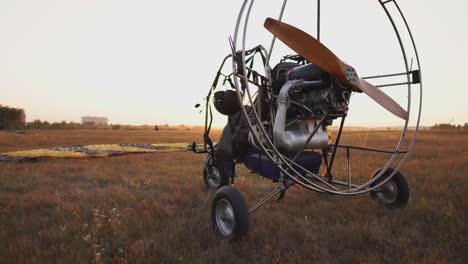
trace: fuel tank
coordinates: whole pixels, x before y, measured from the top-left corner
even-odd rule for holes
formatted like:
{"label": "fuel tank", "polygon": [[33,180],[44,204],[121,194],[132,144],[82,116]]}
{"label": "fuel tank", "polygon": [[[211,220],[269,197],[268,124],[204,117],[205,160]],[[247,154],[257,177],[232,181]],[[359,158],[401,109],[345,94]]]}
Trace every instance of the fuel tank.
{"label": "fuel tank", "polygon": [[[267,155],[262,152],[252,150],[242,157],[242,161],[247,168],[248,168],[253,172],[259,175],[274,181],[278,181],[280,177],[280,171],[273,161],[270,160]],[[296,163],[313,173],[318,174],[322,160],[320,154],[316,152],[304,152],[296,159]],[[298,168],[294,168],[300,172],[302,172],[302,170]]]}

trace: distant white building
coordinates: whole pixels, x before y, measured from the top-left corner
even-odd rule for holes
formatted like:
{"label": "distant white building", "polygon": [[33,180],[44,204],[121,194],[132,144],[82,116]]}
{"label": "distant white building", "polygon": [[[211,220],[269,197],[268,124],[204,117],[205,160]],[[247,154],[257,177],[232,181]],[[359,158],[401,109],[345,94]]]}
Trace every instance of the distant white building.
{"label": "distant white building", "polygon": [[84,116],[86,117],[82,117],[81,120],[82,124],[90,124],[103,125],[107,125],[108,123],[108,118],[104,117],[96,117]]}

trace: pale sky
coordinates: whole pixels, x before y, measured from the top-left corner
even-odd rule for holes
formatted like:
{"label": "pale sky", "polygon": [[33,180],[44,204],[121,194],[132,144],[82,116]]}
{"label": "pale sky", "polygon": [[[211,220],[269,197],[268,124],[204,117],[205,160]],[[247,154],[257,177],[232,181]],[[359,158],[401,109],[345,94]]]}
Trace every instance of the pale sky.
{"label": "pale sky", "polygon": [[[80,121],[80,117],[87,115],[108,117],[111,123],[130,124],[176,124],[203,125],[203,116],[192,106],[202,102],[222,59],[229,53],[228,38],[232,33],[242,0],[216,1],[87,0],[0,0],[0,104],[26,109],[27,121],[38,119],[52,121]],[[468,79],[465,74],[468,69],[468,1],[400,0],[399,4],[407,18],[419,49],[423,72],[424,90],[422,125],[445,122],[468,123]],[[402,68],[401,57],[393,31],[377,0],[322,0],[322,41],[347,63],[355,66],[361,76],[399,72]],[[363,95],[357,94],[352,97],[349,125],[383,126],[402,125],[401,121],[389,114]],[[260,44],[268,47],[271,36],[262,26],[266,16],[277,17],[282,0],[257,1],[250,24],[248,43],[252,46]],[[283,20],[315,35],[315,1],[290,0]],[[384,90],[400,102],[405,102],[406,87],[391,87]],[[272,65],[283,55],[291,52],[281,44],[272,57]],[[221,126],[226,117],[219,116],[216,124]]]}

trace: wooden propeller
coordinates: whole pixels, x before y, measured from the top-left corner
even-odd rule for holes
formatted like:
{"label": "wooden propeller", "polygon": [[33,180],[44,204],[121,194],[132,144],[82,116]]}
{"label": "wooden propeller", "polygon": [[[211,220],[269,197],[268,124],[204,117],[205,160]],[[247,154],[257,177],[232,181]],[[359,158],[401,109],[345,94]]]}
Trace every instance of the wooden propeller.
{"label": "wooden propeller", "polygon": [[341,61],[336,55],[320,42],[305,32],[288,24],[271,18],[267,18],[264,24],[265,28],[280,40],[308,61],[337,78],[341,85],[351,88],[358,91],[362,91],[379,104],[393,114],[407,121],[410,115],[396,102],[389,96],[374,86],[363,79],[359,78],[354,68]]}

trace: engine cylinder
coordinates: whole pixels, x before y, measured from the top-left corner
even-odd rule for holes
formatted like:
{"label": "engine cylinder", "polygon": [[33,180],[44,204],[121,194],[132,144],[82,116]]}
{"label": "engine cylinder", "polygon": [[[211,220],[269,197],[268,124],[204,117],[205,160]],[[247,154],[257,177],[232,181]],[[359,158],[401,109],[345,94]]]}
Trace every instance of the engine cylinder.
{"label": "engine cylinder", "polygon": [[[273,129],[273,137],[281,150],[290,153],[299,151],[303,147],[306,149],[318,149],[327,147],[329,141],[328,134],[324,128],[320,127],[316,130],[316,126],[319,125],[317,119],[311,118],[303,120],[298,120],[293,123],[289,129],[286,128],[286,123],[287,119],[286,114],[288,109],[289,91],[293,88],[300,86],[304,81],[299,80],[292,81],[288,81],[281,89],[278,99],[278,107],[275,122]],[[317,131],[307,144],[307,140],[310,135],[315,130]]]}

